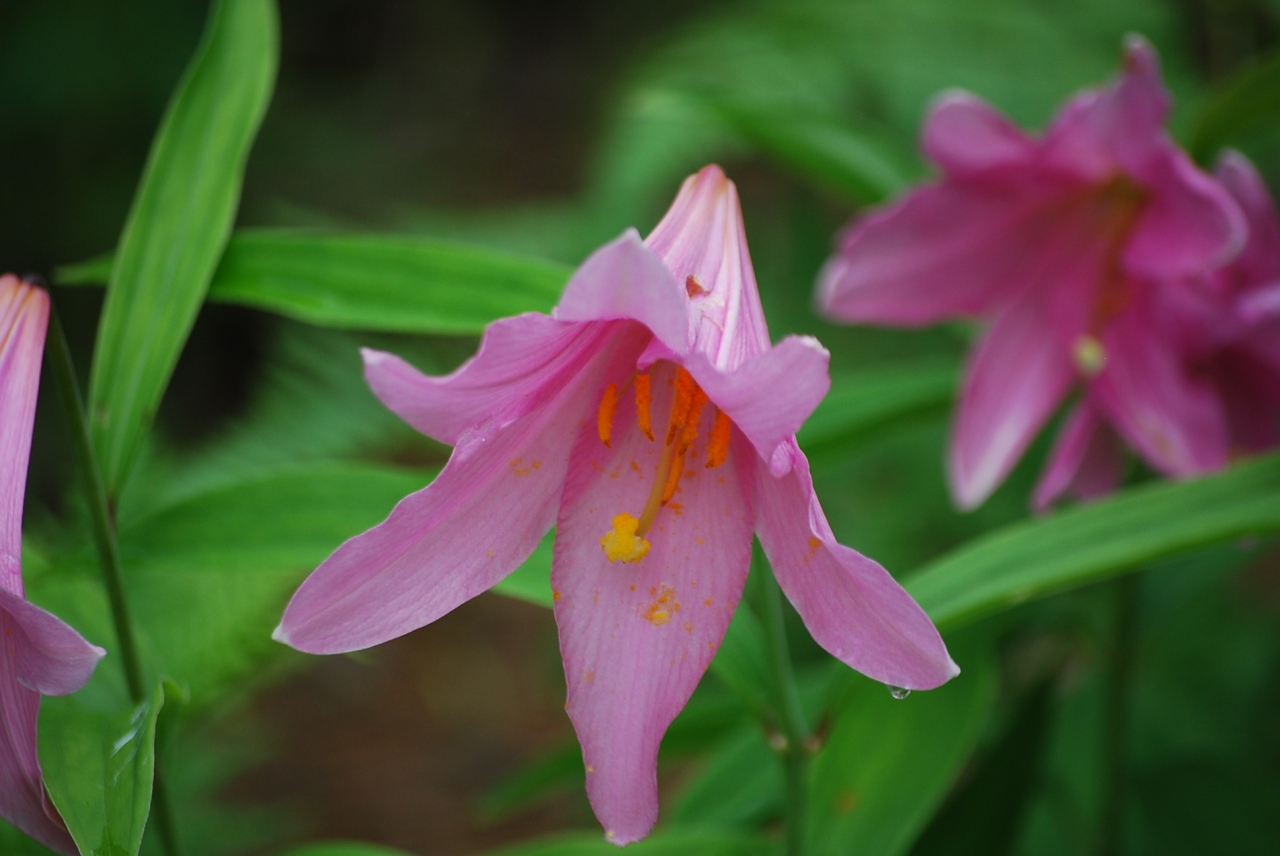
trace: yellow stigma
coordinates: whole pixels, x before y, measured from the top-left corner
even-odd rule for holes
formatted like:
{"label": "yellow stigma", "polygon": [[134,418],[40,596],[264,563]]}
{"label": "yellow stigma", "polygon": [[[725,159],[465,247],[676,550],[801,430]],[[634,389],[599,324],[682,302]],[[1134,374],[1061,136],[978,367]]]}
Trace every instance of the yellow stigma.
{"label": "yellow stigma", "polygon": [[645,557],[650,549],[650,543],[636,534],[641,521],[624,511],[612,519],[612,529],[601,538],[600,542],[609,561],[636,562]]}
{"label": "yellow stigma", "polygon": [[1100,373],[1105,366],[1107,357],[1103,344],[1094,336],[1086,334],[1078,338],[1075,343],[1073,356],[1077,367],[1086,377],[1093,377]]}

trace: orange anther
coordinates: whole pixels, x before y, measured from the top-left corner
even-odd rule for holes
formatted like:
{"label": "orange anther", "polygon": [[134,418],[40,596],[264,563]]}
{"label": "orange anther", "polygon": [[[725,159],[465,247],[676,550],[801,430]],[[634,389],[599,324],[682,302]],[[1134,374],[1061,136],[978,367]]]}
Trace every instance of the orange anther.
{"label": "orange anther", "polygon": [[707,396],[699,387],[695,386],[694,393],[687,412],[684,426],[677,453],[681,454],[691,446],[697,436],[701,413],[708,400]]}
{"label": "orange anther", "polygon": [[665,442],[670,445],[684,428],[688,412],[698,386],[688,371],[682,367],[677,370],[675,381],[675,394],[667,436]]}
{"label": "orange anther", "polygon": [[732,424],[727,414],[717,409],[708,448],[707,468],[716,468],[723,464],[727,458],[731,436]]}
{"label": "orange anther", "polygon": [[618,395],[618,391],[616,383],[610,383],[604,391],[597,415],[597,424],[599,436],[606,447],[611,447],[611,431],[613,418],[616,407]]}
{"label": "orange anther", "polygon": [[682,475],[685,461],[685,455],[678,451],[673,458],[669,472],[664,487],[660,503],[664,505],[671,500],[675,493]]}
{"label": "orange anther", "polygon": [[650,441],[654,440],[651,424],[651,404],[652,400],[651,379],[648,374],[637,374],[634,379],[635,383],[638,427]]}

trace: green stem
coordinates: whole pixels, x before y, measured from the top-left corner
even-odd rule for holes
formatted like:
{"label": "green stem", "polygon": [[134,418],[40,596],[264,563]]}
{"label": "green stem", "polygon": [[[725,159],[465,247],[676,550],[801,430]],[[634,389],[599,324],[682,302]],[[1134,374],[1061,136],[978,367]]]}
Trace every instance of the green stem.
{"label": "green stem", "polygon": [[[130,697],[134,705],[141,705],[147,698],[142,668],[125,593],[115,519],[94,450],[85,411],[67,341],[57,311],[52,308],[46,350],[55,383],[59,389],[80,470],[84,478],[93,524],[93,532],[109,603],[118,648]],[[157,765],[153,789],[152,806],[162,840],[169,855],[177,856],[180,852],[170,801]]]}
{"label": "green stem", "polygon": [[802,856],[806,851],[809,747],[810,735],[805,719],[786,636],[782,594],[767,561],[759,561],[756,568],[760,572],[759,589],[762,619],[776,693],[776,711],[784,740],[779,748],[784,763],[786,794],[785,820],[786,824],[786,856]]}
{"label": "green stem", "polygon": [[1126,757],[1130,700],[1138,635],[1138,605],[1141,579],[1136,573],[1119,578],[1113,586],[1115,598],[1115,633],[1110,654],[1105,730],[1103,795],[1099,853],[1103,856],[1115,856],[1122,851],[1127,773]]}

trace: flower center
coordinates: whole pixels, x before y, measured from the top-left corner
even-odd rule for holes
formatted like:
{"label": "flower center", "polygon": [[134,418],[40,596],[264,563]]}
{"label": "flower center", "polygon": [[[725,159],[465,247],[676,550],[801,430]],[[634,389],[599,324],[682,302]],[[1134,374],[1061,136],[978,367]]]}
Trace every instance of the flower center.
{"label": "flower center", "polygon": [[[679,487],[690,449],[697,437],[703,411],[709,402],[706,394],[684,368],[678,368],[674,380],[674,392],[655,476],[648,498],[638,518],[625,511],[612,518],[612,528],[599,540],[609,561],[638,562],[649,552],[650,544],[644,537],[651,528],[660,509],[670,503]],[[637,373],[623,385],[623,391],[634,383],[638,427],[650,442],[658,442],[651,428],[652,382],[649,374]],[[706,468],[718,468],[727,459],[732,425],[727,415],[713,406],[715,414],[708,444]],[[597,414],[597,426],[600,439],[607,447],[611,447],[613,420],[620,392],[617,384],[611,383],[604,389]]]}
{"label": "flower center", "polygon": [[1073,344],[1073,357],[1080,372],[1087,377],[1096,376],[1105,367],[1107,356],[1101,337],[1105,327],[1128,306],[1132,298],[1132,290],[1123,266],[1123,252],[1149,197],[1144,189],[1125,178],[1115,178],[1103,186],[1095,198],[1099,211],[1097,225],[1099,235],[1105,243],[1101,276],[1090,310],[1087,329]]}

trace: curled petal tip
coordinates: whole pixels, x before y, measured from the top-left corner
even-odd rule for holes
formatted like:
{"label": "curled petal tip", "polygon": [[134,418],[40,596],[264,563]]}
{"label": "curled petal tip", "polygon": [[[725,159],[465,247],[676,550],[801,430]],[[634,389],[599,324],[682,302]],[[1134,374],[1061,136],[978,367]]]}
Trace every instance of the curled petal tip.
{"label": "curled petal tip", "polygon": [[1159,75],[1159,62],[1154,48],[1144,36],[1135,33],[1125,35],[1123,49],[1123,66],[1126,73],[1134,74],[1153,75]]}
{"label": "curled petal tip", "polygon": [[294,647],[290,641],[288,632],[285,629],[283,621],[272,631],[272,639],[282,644]]}
{"label": "curled petal tip", "polygon": [[360,354],[363,362],[366,367],[375,366],[385,361],[391,356],[385,352],[365,347],[361,347]]}

